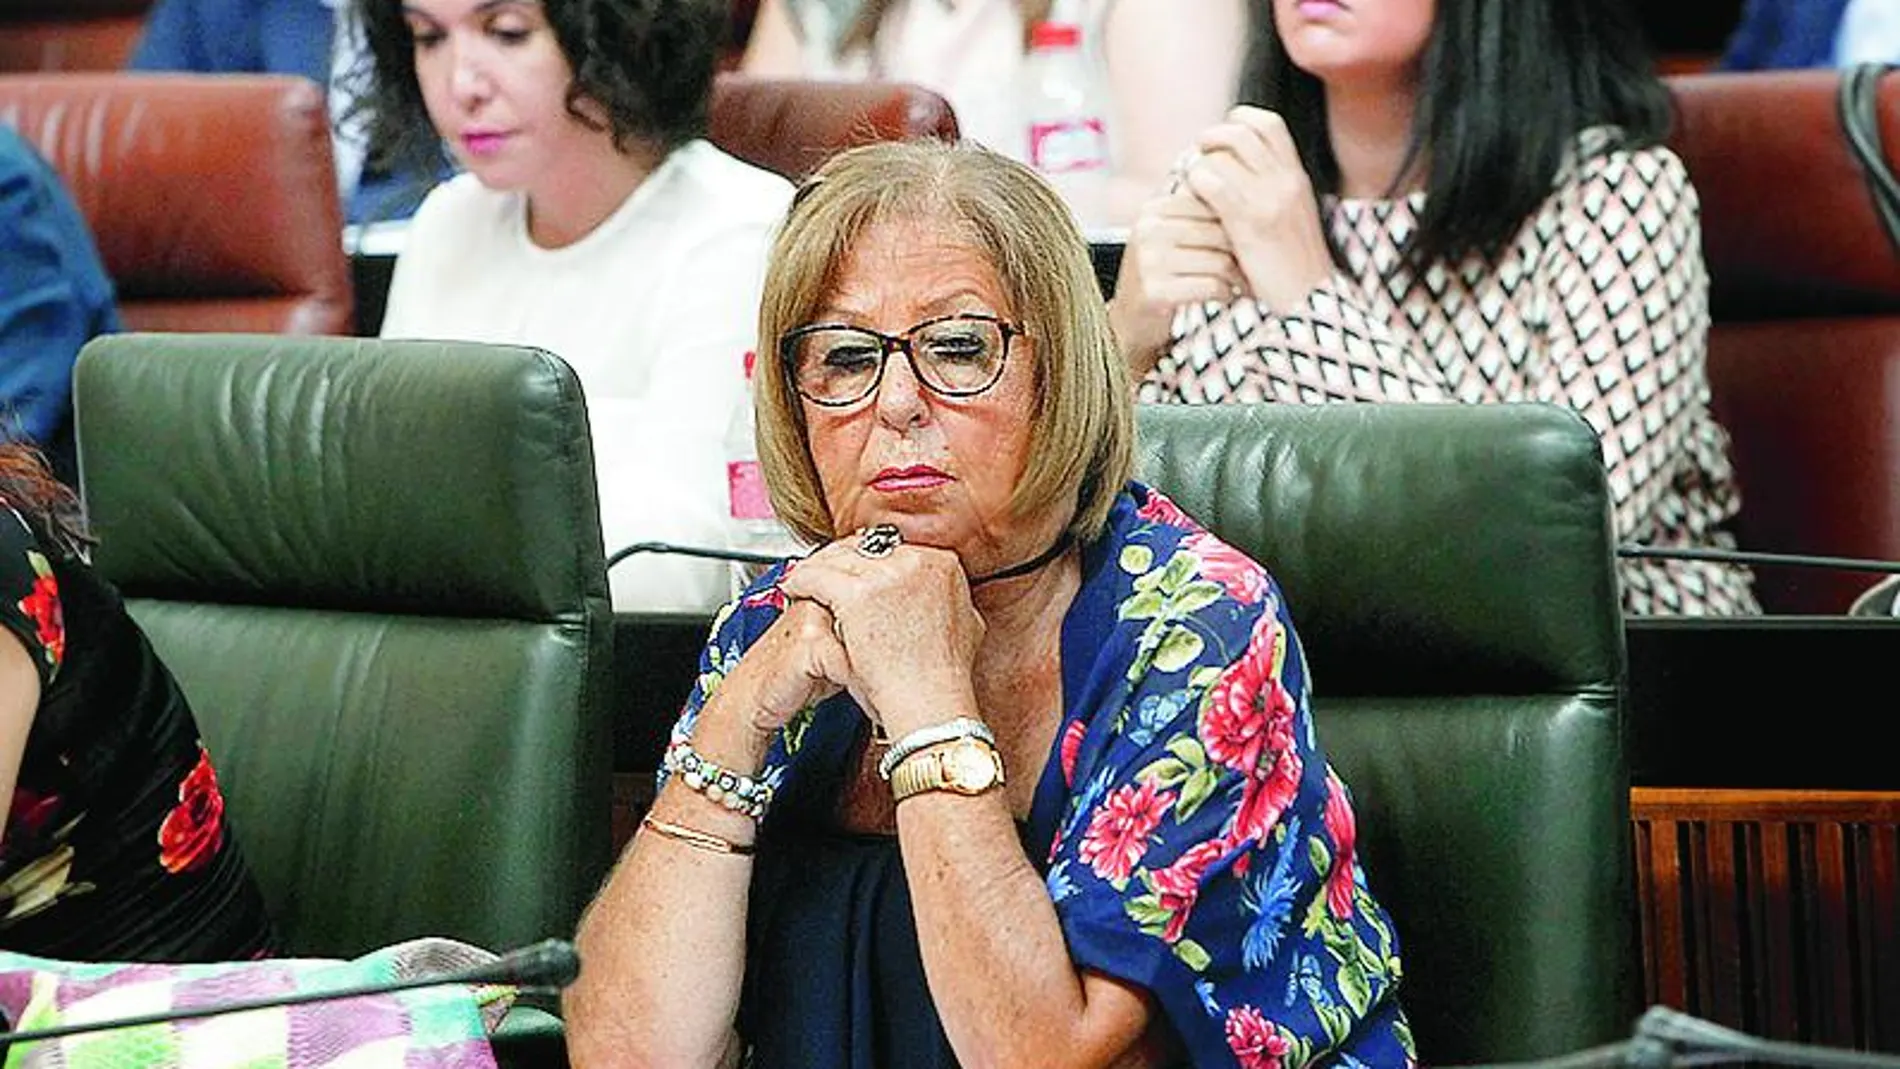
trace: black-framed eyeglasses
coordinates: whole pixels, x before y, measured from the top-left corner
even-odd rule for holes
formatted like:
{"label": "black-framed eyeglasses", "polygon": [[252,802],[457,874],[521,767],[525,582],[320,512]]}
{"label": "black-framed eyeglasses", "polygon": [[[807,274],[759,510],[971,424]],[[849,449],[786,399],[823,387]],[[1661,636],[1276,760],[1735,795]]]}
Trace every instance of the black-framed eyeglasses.
{"label": "black-framed eyeglasses", "polygon": [[898,336],[859,327],[826,323],[804,326],[785,333],[779,341],[779,352],[799,394],[816,405],[838,407],[853,404],[876,392],[891,353],[902,351],[918,381],[934,393],[948,397],[971,397],[992,388],[1002,375],[1011,339],[1025,333],[1021,326],[992,315],[969,313],[937,317],[914,325]]}

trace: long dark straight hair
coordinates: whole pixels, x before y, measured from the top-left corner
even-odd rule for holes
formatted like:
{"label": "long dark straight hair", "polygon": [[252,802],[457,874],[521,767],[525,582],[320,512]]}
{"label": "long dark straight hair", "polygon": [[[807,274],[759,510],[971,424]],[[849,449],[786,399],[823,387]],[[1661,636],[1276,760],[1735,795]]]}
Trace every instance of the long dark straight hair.
{"label": "long dark straight hair", "polygon": [[[1404,263],[1414,268],[1438,261],[1455,263],[1474,253],[1493,260],[1549,195],[1582,130],[1597,126],[1619,126],[1622,138],[1605,148],[1639,148],[1658,143],[1668,131],[1672,115],[1668,94],[1655,73],[1646,35],[1625,0],[1437,0],[1435,19],[1421,63],[1419,94],[1402,178],[1422,164],[1426,198],[1418,228],[1405,247]],[[1317,193],[1338,193],[1339,172],[1328,138],[1323,83],[1291,62],[1278,36],[1269,4],[1266,16],[1254,21],[1241,98],[1277,111],[1287,123]]]}

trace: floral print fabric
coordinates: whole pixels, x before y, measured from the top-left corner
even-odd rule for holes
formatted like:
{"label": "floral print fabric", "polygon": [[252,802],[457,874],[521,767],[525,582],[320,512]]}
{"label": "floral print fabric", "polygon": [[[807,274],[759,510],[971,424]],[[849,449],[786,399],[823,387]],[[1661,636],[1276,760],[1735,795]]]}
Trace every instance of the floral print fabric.
{"label": "floral print fabric", "polygon": [[[1138,984],[1154,994],[1194,1065],[1289,1069],[1324,1061],[1381,1066],[1414,1065],[1413,1041],[1397,996],[1401,974],[1398,937],[1358,863],[1351,794],[1327,763],[1312,721],[1307,671],[1290,615],[1276,585],[1259,565],[1204,531],[1161,494],[1133,483],[1116,504],[1105,536],[1084,550],[1082,587],[1066,616],[1062,644],[1065,717],[1038,788],[1025,840],[1046,881],[1075,964]],[[780,790],[775,809],[810,810],[813,792],[836,789],[840,743],[862,729],[862,716],[841,695],[794,719],[775,743],[763,775]],[[674,735],[689,736],[699,707],[781,608],[768,575],[716,621],[699,680]],[[760,838],[762,855],[774,846],[771,813]]]}
{"label": "floral print fabric", "polygon": [[0,949],[71,960],[184,961],[257,956],[270,948],[270,926],[260,896],[226,831],[223,797],[211,762],[181,694],[111,590],[80,560],[49,557],[24,518],[0,500],[0,623],[22,644],[40,674],[40,696],[0,837]]}

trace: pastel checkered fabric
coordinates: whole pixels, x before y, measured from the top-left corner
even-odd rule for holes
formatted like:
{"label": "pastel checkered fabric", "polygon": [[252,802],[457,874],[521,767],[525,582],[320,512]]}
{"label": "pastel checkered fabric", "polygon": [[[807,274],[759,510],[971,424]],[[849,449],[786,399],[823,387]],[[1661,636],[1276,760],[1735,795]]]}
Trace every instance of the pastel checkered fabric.
{"label": "pastel checkered fabric", "polygon": [[[1709,320],[1697,198],[1681,161],[1664,147],[1604,151],[1613,131],[1585,134],[1581,161],[1565,171],[1551,195],[1492,263],[1479,256],[1414,271],[1402,265],[1400,251],[1417,228],[1423,196],[1391,201],[1341,200],[1327,204],[1327,224],[1346,266],[1298,307],[1277,314],[1251,298],[1185,308],[1174,319],[1174,343],[1140,387],[1142,400],[1197,402],[1459,401],[1469,403],[1544,401],[1572,406],[1594,428],[1602,444],[1619,539],[1651,545],[1731,547],[1724,525],[1740,507],[1725,434],[1710,415],[1705,359]],[[1624,607],[1632,613],[1731,614],[1759,612],[1747,571],[1709,562],[1629,560],[1621,562]]]}
{"label": "pastel checkered fabric", "polygon": [[[512,999],[512,989],[444,986],[330,1002],[318,1002],[76,1035],[17,1045],[7,1051],[5,1069],[214,1069],[422,1069],[426,1067],[492,1069],[496,1065],[487,1036]],[[395,945],[351,961],[269,959],[252,962],[177,965],[75,963],[0,952],[0,1011],[21,1031],[382,983],[493,960],[488,952],[448,940],[430,939]]]}

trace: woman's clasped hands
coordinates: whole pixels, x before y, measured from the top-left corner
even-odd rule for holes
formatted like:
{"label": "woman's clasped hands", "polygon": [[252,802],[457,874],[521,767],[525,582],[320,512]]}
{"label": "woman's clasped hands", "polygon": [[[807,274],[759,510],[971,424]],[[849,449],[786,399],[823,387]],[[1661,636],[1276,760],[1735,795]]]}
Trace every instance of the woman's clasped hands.
{"label": "woman's clasped hands", "polygon": [[854,532],[823,546],[787,570],[777,586],[787,599],[785,610],[741,666],[758,665],[755,730],[774,731],[806,707],[844,690],[887,735],[892,737],[975,710],[973,666],[986,626],[971,601],[968,582],[958,555],[950,550],[892,541],[880,545],[865,532]]}
{"label": "woman's clasped hands", "polygon": [[1224,121],[1202,132],[1193,151],[1183,158],[1168,189],[1146,202],[1131,229],[1113,301],[1114,321],[1125,352],[1147,358],[1134,363],[1144,373],[1167,342],[1172,312],[1184,304],[1229,300],[1245,292],[1277,312],[1294,308],[1331,275],[1333,264],[1311,183],[1285,121],[1273,111],[1245,105],[1232,109]]}

